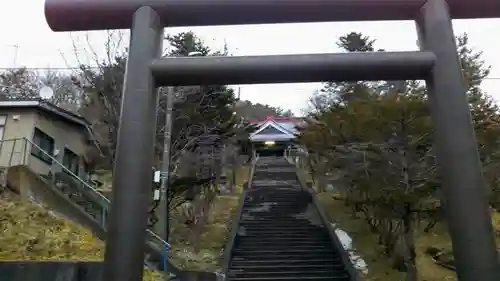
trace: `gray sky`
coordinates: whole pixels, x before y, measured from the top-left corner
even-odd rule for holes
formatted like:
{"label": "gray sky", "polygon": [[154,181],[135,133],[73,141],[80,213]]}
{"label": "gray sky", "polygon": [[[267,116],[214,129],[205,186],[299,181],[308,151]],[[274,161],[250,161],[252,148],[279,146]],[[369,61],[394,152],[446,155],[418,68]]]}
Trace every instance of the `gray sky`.
{"label": "gray sky", "polygon": [[[338,48],[335,45],[337,38],[351,31],[361,32],[377,40],[376,47],[392,51],[416,50],[416,32],[413,22],[355,22],[351,23],[327,23],[264,25],[212,27],[177,28],[166,29],[167,34],[191,30],[203,39],[205,43],[214,49],[222,48],[225,40],[232,54],[239,55],[289,54],[338,52]],[[25,66],[32,68],[64,68],[77,66],[78,62],[73,53],[73,41],[80,53],[80,60],[87,63],[92,62],[92,56],[83,49],[88,49],[87,34],[92,47],[100,56],[106,32],[53,33],[47,26],[43,12],[43,0],[24,0],[10,1],[4,0],[0,14],[0,39],[0,68],[5,68]],[[308,96],[316,89],[322,86],[317,83],[242,85],[241,90],[241,98],[293,110],[297,115],[305,107]],[[500,19],[493,20],[468,20],[454,21],[455,34],[468,33],[472,47],[484,51],[484,60],[493,67],[490,78],[500,78]],[[484,82],[484,89],[498,100],[500,100],[500,79],[490,79]]]}

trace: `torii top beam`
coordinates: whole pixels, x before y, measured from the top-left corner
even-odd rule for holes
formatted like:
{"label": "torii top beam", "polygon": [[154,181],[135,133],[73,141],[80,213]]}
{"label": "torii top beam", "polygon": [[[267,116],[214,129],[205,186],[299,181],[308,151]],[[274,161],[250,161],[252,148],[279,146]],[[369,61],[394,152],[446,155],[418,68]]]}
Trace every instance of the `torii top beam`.
{"label": "torii top beam", "polygon": [[[45,7],[45,15],[48,23],[53,31],[75,31],[131,28],[133,14],[140,6],[150,6],[158,13],[165,27],[253,24],[313,22],[344,21],[372,21],[395,20],[411,20],[415,19],[424,3],[431,0],[46,0]],[[500,0],[447,0],[450,8],[450,14],[453,19],[488,18],[500,18]]]}

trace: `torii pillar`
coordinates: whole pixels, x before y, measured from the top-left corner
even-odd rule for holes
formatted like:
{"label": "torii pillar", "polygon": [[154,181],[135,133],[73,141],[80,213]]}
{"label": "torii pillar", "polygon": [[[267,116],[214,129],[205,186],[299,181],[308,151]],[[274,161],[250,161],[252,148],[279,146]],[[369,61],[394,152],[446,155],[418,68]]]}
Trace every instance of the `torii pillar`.
{"label": "torii pillar", "polygon": [[[117,29],[131,29],[131,38],[125,79],[117,149],[113,178],[113,204],[106,242],[104,281],[138,281],[142,278],[145,234],[151,177],[150,168],[153,163],[153,149],[157,94],[156,87],[163,86],[340,81],[426,79],[432,119],[435,125],[437,155],[441,173],[444,206],[452,240],[457,272],[460,281],[500,281],[499,265],[484,180],[460,68],[452,26],[451,19],[500,18],[500,0],[490,0],[261,0],[46,0],[45,11],[48,24],[55,31],[71,31]],[[159,58],[164,27],[338,21],[377,21],[382,20],[416,20],[419,28],[422,52],[394,52],[236,57]]]}

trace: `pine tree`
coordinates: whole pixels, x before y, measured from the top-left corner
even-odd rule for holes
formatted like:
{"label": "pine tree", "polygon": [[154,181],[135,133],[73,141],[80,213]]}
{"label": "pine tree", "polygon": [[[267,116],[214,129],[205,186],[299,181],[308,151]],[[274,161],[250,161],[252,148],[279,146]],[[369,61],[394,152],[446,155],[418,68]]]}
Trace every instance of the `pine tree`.
{"label": "pine tree", "polygon": [[[415,224],[425,217],[428,223],[427,232],[431,229],[435,220],[441,219],[439,197],[440,182],[433,150],[433,128],[428,111],[425,87],[414,81],[407,81],[399,89],[391,82],[375,84],[361,83],[329,83],[325,86],[324,93],[330,92],[336,97],[320,111],[311,114],[314,120],[301,129],[300,142],[316,157],[319,153],[326,161],[328,170],[333,171],[339,176],[336,184],[348,204],[357,212],[362,212],[371,228],[380,235],[380,241],[388,255],[393,257],[397,262],[402,259],[407,272],[407,281],[418,281],[414,236]],[[465,85],[469,99],[472,119],[476,132],[485,177],[491,188],[491,201],[494,206],[500,207],[500,178],[497,171],[500,167],[500,121],[498,108],[491,98],[480,89],[481,81],[489,74],[489,69],[482,60],[480,52],[476,52],[469,47],[467,35],[457,37],[459,55],[462,63]],[[360,35],[350,34],[341,38],[340,43],[348,50],[373,51],[374,41]],[[394,254],[395,244],[400,238],[405,242],[404,254],[400,257]],[[400,228],[394,226],[395,221]]]}
{"label": "pine tree", "polygon": [[472,119],[476,135],[476,139],[478,143],[480,158],[483,165],[484,175],[490,191],[491,199],[491,203],[495,208],[500,209],[500,177],[497,172],[500,168],[500,114],[498,106],[491,96],[487,94],[481,89],[481,85],[484,80],[490,73],[490,67],[486,65],[482,58],[482,52],[478,52],[469,47],[469,42],[467,34],[457,37],[458,52],[463,71],[462,71],[469,101]]}
{"label": "pine tree", "polygon": [[[339,103],[346,103],[352,100],[363,99],[368,99],[375,94],[376,89],[373,82],[357,81],[359,82],[329,82],[325,83],[322,89],[314,93],[309,102],[310,104],[310,111],[315,112],[320,112],[325,110],[331,105]],[[352,32],[338,38],[337,46],[342,50],[348,52],[374,52],[374,45],[376,41],[358,32]]]}

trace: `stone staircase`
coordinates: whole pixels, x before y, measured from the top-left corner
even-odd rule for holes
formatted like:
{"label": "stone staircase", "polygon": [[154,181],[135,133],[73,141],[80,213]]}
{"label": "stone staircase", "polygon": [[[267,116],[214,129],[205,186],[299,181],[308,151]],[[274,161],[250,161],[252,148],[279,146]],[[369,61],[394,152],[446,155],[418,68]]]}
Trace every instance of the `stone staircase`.
{"label": "stone staircase", "polygon": [[294,166],[290,165],[284,158],[266,157],[258,160],[255,169],[250,189],[246,194],[237,231],[232,247],[226,274],[227,280],[242,281],[263,280],[335,280],[342,281],[353,280],[338,249],[332,241],[328,228],[324,225],[312,199],[312,195],[309,191],[303,190],[298,180]]}

